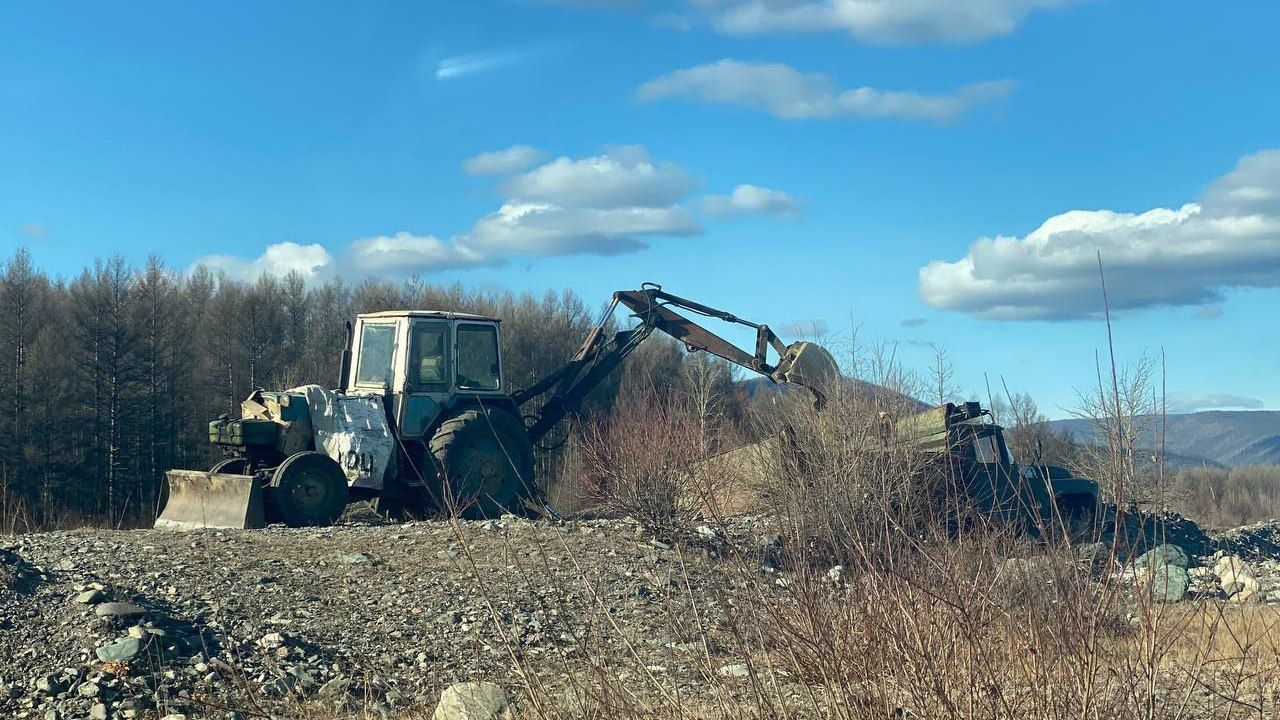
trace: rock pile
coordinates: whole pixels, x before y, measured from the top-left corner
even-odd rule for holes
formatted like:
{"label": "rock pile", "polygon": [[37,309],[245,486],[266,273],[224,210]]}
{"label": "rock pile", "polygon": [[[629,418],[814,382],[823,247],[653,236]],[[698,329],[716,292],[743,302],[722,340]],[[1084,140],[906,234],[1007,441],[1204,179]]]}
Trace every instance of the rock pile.
{"label": "rock pile", "polygon": [[1162,544],[1141,555],[1126,572],[1142,588],[1152,593],[1152,597],[1163,602],[1177,602],[1187,599],[1221,599],[1236,603],[1280,603],[1280,563],[1274,558],[1256,560],[1252,563],[1224,550],[1217,551],[1207,556],[1192,558],[1180,547],[1170,544]]}

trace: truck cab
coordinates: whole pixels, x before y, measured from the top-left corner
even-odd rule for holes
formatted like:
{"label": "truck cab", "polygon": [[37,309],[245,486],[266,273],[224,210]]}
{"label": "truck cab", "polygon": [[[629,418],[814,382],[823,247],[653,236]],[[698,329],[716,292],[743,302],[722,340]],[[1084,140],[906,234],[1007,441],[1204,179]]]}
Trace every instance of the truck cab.
{"label": "truck cab", "polygon": [[1065,468],[1037,463],[1018,463],[1007,447],[1003,430],[977,402],[948,404],[923,413],[918,417],[930,417],[941,434],[932,437],[945,438],[945,450],[952,477],[967,493],[980,513],[1006,520],[1028,520],[1034,525],[1081,524],[1091,520],[1097,512],[1099,489],[1096,480],[1075,476]]}
{"label": "truck cab", "polygon": [[378,394],[386,397],[389,419],[403,439],[421,439],[432,429],[440,415],[466,403],[510,404],[509,396],[505,394],[501,355],[500,322],[497,318],[460,312],[414,310],[367,313],[357,316],[352,332],[351,356],[343,362],[343,387],[350,393]]}

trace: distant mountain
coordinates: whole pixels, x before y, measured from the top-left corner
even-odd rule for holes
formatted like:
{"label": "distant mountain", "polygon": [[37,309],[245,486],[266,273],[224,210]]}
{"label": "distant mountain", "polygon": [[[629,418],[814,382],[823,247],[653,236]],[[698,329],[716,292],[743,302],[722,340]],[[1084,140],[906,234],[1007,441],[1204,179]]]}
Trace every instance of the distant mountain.
{"label": "distant mountain", "polygon": [[[1168,459],[1176,465],[1192,465],[1203,461],[1211,465],[1235,466],[1269,464],[1280,465],[1280,411],[1207,411],[1166,416],[1166,448]],[[1050,422],[1055,430],[1066,430],[1075,441],[1088,441],[1092,439],[1091,423],[1086,420],[1071,419]]]}

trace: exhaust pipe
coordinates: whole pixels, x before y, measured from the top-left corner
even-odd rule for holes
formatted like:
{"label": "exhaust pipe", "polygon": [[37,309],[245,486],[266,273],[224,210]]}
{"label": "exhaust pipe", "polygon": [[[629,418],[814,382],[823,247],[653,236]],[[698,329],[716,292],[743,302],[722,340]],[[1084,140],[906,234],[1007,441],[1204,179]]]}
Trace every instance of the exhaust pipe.
{"label": "exhaust pipe", "polygon": [[348,381],[350,373],[353,354],[353,344],[354,340],[353,325],[349,320],[345,322],[346,342],[340,357],[340,374],[336,388],[339,393],[345,393],[348,389]]}

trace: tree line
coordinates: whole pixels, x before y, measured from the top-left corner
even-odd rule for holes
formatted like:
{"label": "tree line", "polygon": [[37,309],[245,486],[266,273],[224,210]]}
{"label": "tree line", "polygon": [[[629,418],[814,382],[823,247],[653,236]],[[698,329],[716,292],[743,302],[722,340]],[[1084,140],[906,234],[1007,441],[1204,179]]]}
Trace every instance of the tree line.
{"label": "tree line", "polygon": [[[281,389],[309,383],[335,386],[346,321],[358,313],[392,309],[452,309],[502,317],[504,365],[510,390],[527,386],[567,361],[600,314],[571,291],[517,294],[427,283],[418,279],[309,282],[297,273],[246,281],[203,267],[180,273],[154,257],[137,267],[118,256],[96,262],[71,279],[55,278],[35,267],[27,250],[19,249],[4,264],[0,279],[0,424],[0,521],[42,526],[90,521],[119,525],[148,521],[155,511],[166,469],[209,467],[220,454],[207,441],[207,423],[222,414],[237,415],[240,401],[256,388]],[[727,366],[683,353],[675,344],[654,339],[590,398],[593,409],[604,410],[631,395],[680,392],[727,396],[733,378]]]}

